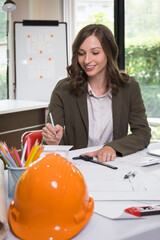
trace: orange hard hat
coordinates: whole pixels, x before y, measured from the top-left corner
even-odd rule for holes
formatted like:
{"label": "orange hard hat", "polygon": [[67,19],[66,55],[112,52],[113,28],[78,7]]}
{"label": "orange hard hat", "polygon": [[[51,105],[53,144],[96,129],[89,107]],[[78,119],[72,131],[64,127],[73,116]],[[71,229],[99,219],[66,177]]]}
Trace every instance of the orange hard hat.
{"label": "orange hard hat", "polygon": [[10,225],[13,231],[20,239],[31,240],[53,240],[60,239],[58,240],[69,239],[76,235],[85,225],[89,220],[93,212],[94,206],[94,202],[92,197],[88,193],[87,187],[82,174],[75,166],[64,158],[57,154],[48,154],[30,165],[20,178],[17,184],[14,197],[10,205],[8,214],[9,216]]}

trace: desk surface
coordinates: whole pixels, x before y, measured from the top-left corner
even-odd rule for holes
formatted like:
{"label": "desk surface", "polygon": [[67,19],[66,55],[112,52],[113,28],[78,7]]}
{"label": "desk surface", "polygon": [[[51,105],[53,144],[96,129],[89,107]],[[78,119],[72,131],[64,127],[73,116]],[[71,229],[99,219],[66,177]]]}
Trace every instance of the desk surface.
{"label": "desk surface", "polygon": [[31,110],[33,109],[46,108],[48,107],[48,102],[31,101],[21,100],[12,100],[8,99],[6,100],[0,100],[0,114],[5,114],[15,112]]}
{"label": "desk surface", "polygon": [[[122,220],[112,220],[108,218],[102,216],[95,213],[93,213],[93,215],[89,221],[79,234],[72,239],[77,240],[82,240],[80,239],[89,240],[98,240],[96,239],[105,240],[107,239],[112,240],[143,240],[141,239],[150,240],[159,240],[160,238],[160,215],[150,216],[143,218],[132,219]],[[145,172],[150,172],[154,173],[155,172],[159,172],[160,174],[160,164],[156,165],[155,165],[145,168],[143,168]],[[11,231],[10,231],[6,239],[7,240],[14,240],[18,239],[13,235]],[[7,201],[7,205],[9,206],[11,200],[9,198]],[[5,171],[5,172],[6,184],[7,182],[7,171]],[[126,163],[121,163],[124,167]],[[160,148],[160,143],[158,146],[156,143],[156,147],[159,146]],[[135,154],[132,154],[134,159]]]}

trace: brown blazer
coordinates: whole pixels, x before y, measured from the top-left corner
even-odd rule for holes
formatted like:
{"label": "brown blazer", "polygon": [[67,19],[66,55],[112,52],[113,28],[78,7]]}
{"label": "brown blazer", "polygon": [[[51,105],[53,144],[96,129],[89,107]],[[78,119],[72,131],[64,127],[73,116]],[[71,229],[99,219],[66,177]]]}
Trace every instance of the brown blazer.
{"label": "brown blazer", "polygon": [[[150,129],[148,125],[147,118],[145,113],[145,109],[141,95],[139,84],[132,77],[129,82],[119,89],[118,93],[112,95],[113,126],[113,141],[105,144],[112,147],[116,150],[117,154],[124,156],[130,154],[147,147],[150,141],[151,133]],[[65,132],[63,137],[60,144],[74,145],[73,149],[82,148],[87,147],[88,141],[88,120],[87,101],[86,94],[79,97],[77,97],[70,92],[65,84],[68,79],[67,78],[58,82],[58,83],[52,93],[50,102],[49,106],[49,110],[53,116],[54,123],[63,126],[65,125]],[[128,135],[128,125],[130,125],[130,129],[131,133]],[[48,120],[49,123],[49,117]]]}

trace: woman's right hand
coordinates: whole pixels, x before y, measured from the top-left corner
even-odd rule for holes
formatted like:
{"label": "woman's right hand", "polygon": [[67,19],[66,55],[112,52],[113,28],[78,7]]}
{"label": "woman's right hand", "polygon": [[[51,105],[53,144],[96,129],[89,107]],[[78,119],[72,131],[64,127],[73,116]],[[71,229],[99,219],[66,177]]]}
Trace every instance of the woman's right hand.
{"label": "woman's right hand", "polygon": [[58,145],[61,140],[62,136],[63,136],[64,128],[62,126],[58,125],[58,124],[53,127],[51,123],[47,123],[45,127],[41,130],[43,130],[42,135],[44,141],[49,145]]}

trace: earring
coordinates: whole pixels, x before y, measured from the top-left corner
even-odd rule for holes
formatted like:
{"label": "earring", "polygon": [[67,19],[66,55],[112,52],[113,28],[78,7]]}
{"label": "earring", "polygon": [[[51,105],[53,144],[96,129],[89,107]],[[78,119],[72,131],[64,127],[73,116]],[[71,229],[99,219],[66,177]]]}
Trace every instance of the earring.
{"label": "earring", "polygon": [[84,74],[83,73],[83,69],[82,69],[79,71],[80,75]]}

